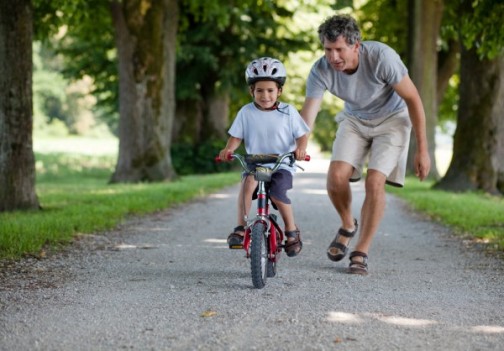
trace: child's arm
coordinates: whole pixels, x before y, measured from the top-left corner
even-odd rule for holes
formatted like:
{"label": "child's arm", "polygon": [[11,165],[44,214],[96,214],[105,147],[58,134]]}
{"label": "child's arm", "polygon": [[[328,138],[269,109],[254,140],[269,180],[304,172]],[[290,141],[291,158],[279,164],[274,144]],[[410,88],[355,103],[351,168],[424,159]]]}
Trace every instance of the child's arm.
{"label": "child's arm", "polygon": [[241,139],[234,137],[230,137],[227,142],[226,147],[220,151],[219,156],[219,158],[223,161],[227,161],[228,159],[228,155],[232,154],[239,147],[241,143],[242,139]]}
{"label": "child's arm", "polygon": [[296,139],[296,146],[295,155],[297,160],[303,160],[305,159],[307,146],[308,140],[308,134],[304,134],[304,135]]}

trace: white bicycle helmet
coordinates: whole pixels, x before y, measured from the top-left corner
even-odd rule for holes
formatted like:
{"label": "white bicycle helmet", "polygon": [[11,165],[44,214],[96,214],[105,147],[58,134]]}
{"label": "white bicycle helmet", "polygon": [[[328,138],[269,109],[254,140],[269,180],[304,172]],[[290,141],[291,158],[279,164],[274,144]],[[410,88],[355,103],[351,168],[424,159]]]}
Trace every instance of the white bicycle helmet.
{"label": "white bicycle helmet", "polygon": [[268,57],[264,57],[252,61],[248,66],[245,73],[246,80],[248,85],[251,85],[258,81],[272,81],[277,82],[281,86],[283,86],[286,80],[286,70],[283,64],[279,60],[272,58]]}

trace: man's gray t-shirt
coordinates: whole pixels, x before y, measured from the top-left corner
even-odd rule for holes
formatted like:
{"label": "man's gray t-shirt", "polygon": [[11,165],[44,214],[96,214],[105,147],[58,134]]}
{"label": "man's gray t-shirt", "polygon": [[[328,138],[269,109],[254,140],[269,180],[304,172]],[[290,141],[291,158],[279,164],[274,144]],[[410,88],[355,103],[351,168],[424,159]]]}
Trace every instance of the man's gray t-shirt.
{"label": "man's gray t-shirt", "polygon": [[[264,111],[259,109],[252,103],[247,104],[240,109],[228,132],[232,136],[243,140],[245,145],[245,149],[248,154],[280,154],[296,151],[296,140],[309,132],[309,128],[304,121],[296,109],[292,105],[280,102],[277,109],[270,111]],[[293,172],[293,168],[281,166],[282,169],[286,169]]]}
{"label": "man's gray t-shirt", "polygon": [[395,92],[392,86],[400,82],[407,73],[407,69],[397,53],[391,48],[383,43],[372,41],[363,41],[359,49],[359,65],[356,73],[348,74],[337,71],[331,67],[324,56],[314,63],[307,80],[306,97],[321,98],[326,90],[345,101],[345,112],[356,117],[369,120],[387,116],[406,108],[404,100]]}

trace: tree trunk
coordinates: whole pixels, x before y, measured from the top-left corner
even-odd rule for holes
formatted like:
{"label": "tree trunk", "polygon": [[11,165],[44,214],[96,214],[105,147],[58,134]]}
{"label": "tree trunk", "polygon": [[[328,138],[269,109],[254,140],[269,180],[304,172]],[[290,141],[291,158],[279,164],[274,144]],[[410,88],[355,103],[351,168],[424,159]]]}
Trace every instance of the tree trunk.
{"label": "tree trunk", "polygon": [[35,161],[33,151],[32,132],[33,126],[32,103],[32,6],[30,0],[0,1],[0,212],[6,211],[32,209],[39,209],[39,204],[35,189]]}
{"label": "tree trunk", "polygon": [[195,145],[200,141],[201,130],[203,125],[203,103],[199,100],[186,99],[184,100],[178,100],[176,107],[176,117],[172,134],[172,140],[177,143],[186,142]]}
{"label": "tree trunk", "polygon": [[212,92],[209,96],[202,94],[202,100],[181,100],[177,101],[177,107],[176,118],[172,136],[173,140],[177,142],[188,142],[195,146],[210,140],[221,140],[225,141],[227,138],[227,129],[229,122],[229,94],[222,94],[218,95]]}
{"label": "tree trunk", "polygon": [[448,50],[440,52],[438,55],[437,87],[437,100],[438,108],[442,102],[449,83],[450,78],[454,75],[458,68],[459,62],[460,44],[455,40],[450,40],[448,43]]}
{"label": "tree trunk", "polygon": [[[437,117],[438,110],[437,87],[437,43],[442,16],[443,4],[441,0],[410,0],[409,8],[410,10],[410,46],[409,50],[410,62],[409,73],[419,92],[424,106],[426,117],[426,126],[427,138],[429,149],[429,155],[431,159],[431,168],[430,177],[435,178],[440,177],[436,167],[435,150],[435,135],[438,118]],[[410,140],[410,146],[408,158],[408,172],[413,172],[414,168],[414,157],[416,150],[416,140],[413,136]]]}
{"label": "tree trunk", "polygon": [[229,94],[221,94],[223,93],[213,95],[208,98],[208,116],[209,130],[211,131],[211,135],[206,136],[210,139],[214,139],[227,140],[227,129],[229,122],[229,107],[230,101]]}
{"label": "tree trunk", "polygon": [[111,10],[115,27],[119,66],[119,110],[120,114],[119,125],[119,154],[117,164],[111,182],[163,181],[173,179],[176,175],[172,165],[170,151],[173,122],[175,111],[175,58],[178,9],[176,0],[149,1],[145,0],[126,0],[111,2]]}
{"label": "tree trunk", "polygon": [[[496,156],[498,163],[497,188],[500,193],[504,195],[504,116],[501,115],[498,121],[498,134],[497,139],[498,143],[497,148],[497,156]],[[504,111],[504,98],[499,100],[500,109],[501,113]],[[501,66],[501,72],[503,72],[504,68]],[[501,65],[503,64],[503,59],[501,59]],[[501,85],[504,80],[504,79],[501,79]]]}
{"label": "tree trunk", "polygon": [[475,48],[468,50],[462,47],[461,54],[461,66],[460,99],[457,122],[457,127],[454,137],[453,155],[451,163],[445,176],[436,186],[436,188],[453,191],[481,190],[493,194],[498,194],[497,182],[504,167],[504,160],[502,147],[504,136],[503,130],[504,118],[502,114],[504,101],[504,82],[503,78],[504,66],[504,57],[480,60]]}

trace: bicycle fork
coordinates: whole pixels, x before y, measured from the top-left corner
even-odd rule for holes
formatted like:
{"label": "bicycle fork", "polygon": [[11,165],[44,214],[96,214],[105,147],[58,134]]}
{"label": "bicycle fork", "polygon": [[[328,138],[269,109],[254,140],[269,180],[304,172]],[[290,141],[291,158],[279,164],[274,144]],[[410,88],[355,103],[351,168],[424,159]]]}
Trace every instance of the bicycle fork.
{"label": "bicycle fork", "polygon": [[[281,232],[276,221],[276,215],[269,215],[269,203],[266,189],[265,182],[259,180],[258,184],[257,199],[257,209],[256,216],[247,227],[244,243],[244,248],[247,253],[247,259],[250,255],[249,251],[250,243],[250,232],[255,223],[260,222],[266,224],[266,229],[268,244],[268,260],[277,261],[277,252],[280,247],[280,244],[277,240],[277,231]],[[248,224],[249,222],[246,217],[245,219]]]}

